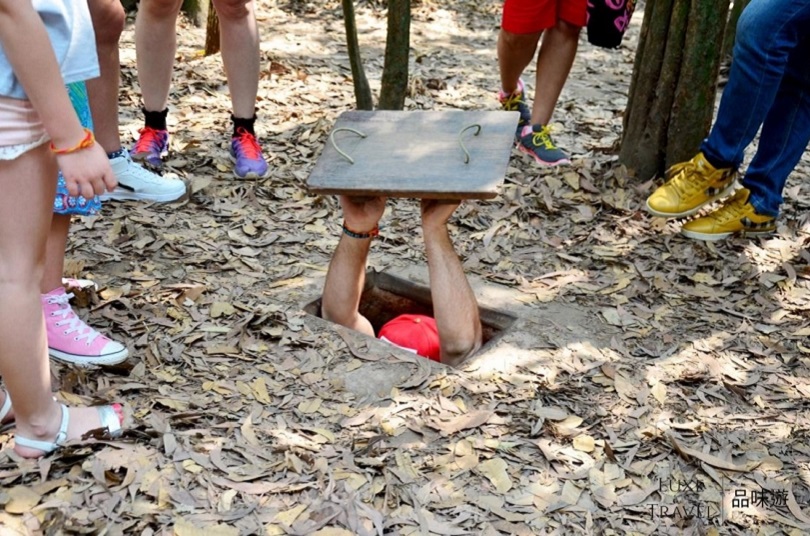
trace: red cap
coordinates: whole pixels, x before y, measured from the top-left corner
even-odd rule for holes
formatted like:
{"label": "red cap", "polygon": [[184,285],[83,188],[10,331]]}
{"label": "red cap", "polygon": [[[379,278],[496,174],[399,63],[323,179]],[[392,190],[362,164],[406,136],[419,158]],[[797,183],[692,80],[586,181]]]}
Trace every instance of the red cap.
{"label": "red cap", "polygon": [[404,314],[393,319],[384,325],[379,332],[379,338],[407,350],[411,351],[435,361],[440,361],[440,341],[436,321],[432,317],[421,315]]}

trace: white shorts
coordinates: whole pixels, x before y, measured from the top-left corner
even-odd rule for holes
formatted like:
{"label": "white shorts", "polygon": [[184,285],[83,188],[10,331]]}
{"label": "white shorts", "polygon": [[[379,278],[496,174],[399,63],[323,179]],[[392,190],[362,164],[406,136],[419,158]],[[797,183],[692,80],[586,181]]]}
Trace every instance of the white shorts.
{"label": "white shorts", "polygon": [[6,97],[0,97],[0,160],[13,160],[25,153],[49,141],[49,137],[36,111],[28,100],[15,99]]}

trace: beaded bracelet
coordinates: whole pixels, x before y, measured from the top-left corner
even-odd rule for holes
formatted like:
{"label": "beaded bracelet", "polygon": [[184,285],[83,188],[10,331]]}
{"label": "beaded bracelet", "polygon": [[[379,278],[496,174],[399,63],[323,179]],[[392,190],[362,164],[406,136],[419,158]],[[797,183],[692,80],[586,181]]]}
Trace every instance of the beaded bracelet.
{"label": "beaded bracelet", "polygon": [[375,226],[372,230],[364,233],[361,233],[353,231],[347,227],[344,220],[342,227],[343,233],[352,238],[361,239],[366,239],[375,237],[379,235],[379,226]]}
{"label": "beaded bracelet", "polygon": [[53,142],[50,143],[50,151],[56,155],[62,155],[74,153],[88,148],[94,145],[95,139],[92,131],[88,128],[84,128],[85,136],[78,144],[71,148],[59,149],[56,148]]}

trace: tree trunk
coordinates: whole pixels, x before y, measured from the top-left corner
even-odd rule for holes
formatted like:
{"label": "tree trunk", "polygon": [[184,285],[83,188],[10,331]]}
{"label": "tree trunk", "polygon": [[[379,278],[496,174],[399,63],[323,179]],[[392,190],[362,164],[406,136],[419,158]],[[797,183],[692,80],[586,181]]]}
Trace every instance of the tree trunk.
{"label": "tree trunk", "polygon": [[382,110],[403,110],[408,82],[410,42],[409,32],[410,28],[410,0],[388,0],[387,34],[384,65],[381,85],[381,90],[378,108]]}
{"label": "tree trunk", "polygon": [[201,27],[206,19],[208,13],[211,8],[209,4],[208,0],[184,0],[181,9],[197,27]]}
{"label": "tree trunk", "polygon": [[736,27],[743,9],[750,3],[750,0],[733,0],[733,2],[730,13],[725,32],[723,48],[723,55],[726,57],[732,55],[734,45],[736,36]]}
{"label": "tree trunk", "polygon": [[702,0],[695,0],[692,5],[689,16],[689,23],[685,37],[684,56],[676,90],[668,128],[665,161],[666,167],[693,157],[703,139],[710,130],[714,110],[718,76],[722,55],[723,35],[729,7],[727,0],[713,2]]}
{"label": "tree trunk", "polygon": [[357,31],[353,0],[342,0],[343,13],[349,59],[352,73],[356,102],[356,106],[358,110],[373,110],[373,101],[371,91],[364,70],[357,35]]}
{"label": "tree trunk", "polygon": [[212,0],[208,0],[209,3],[206,30],[205,50],[204,52],[205,56],[213,55],[220,51],[220,27],[218,17]]}
{"label": "tree trunk", "polygon": [[646,180],[661,172],[672,164],[689,158],[695,154],[711,123],[725,22],[728,14],[728,0],[658,0],[647,2],[624,121],[624,130],[620,159],[632,173]]}

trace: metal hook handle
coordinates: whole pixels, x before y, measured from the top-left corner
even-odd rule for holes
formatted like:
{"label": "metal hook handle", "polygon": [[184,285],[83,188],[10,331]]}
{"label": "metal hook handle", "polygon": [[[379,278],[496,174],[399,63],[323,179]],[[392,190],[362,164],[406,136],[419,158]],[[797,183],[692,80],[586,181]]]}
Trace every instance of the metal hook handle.
{"label": "metal hook handle", "polygon": [[465,155],[464,163],[468,164],[470,160],[470,155],[466,147],[462,138],[463,134],[468,130],[472,128],[476,128],[477,129],[473,136],[477,136],[481,133],[482,128],[480,124],[472,124],[465,127],[459,132],[458,139],[460,145]]}
{"label": "metal hook handle", "polygon": [[365,139],[367,135],[355,129],[347,127],[341,127],[333,130],[330,135],[329,138],[330,141],[335,150],[343,157],[352,164],[354,164],[354,159],[347,154],[338,147],[334,139],[334,135],[339,132],[344,131],[348,131],[353,133]]}

